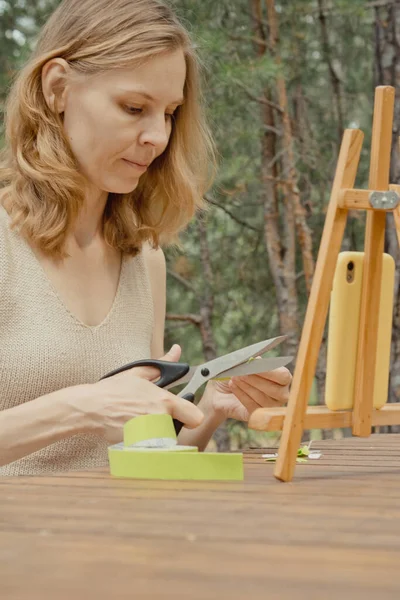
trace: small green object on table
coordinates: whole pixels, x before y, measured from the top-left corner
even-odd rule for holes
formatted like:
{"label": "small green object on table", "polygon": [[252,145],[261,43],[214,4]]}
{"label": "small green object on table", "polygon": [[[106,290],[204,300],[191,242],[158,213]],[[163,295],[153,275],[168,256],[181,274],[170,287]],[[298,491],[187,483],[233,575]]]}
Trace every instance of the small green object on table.
{"label": "small green object on table", "polygon": [[[318,459],[322,456],[320,452],[311,452],[311,447],[312,441],[307,445],[303,445],[298,449],[296,463],[307,463],[309,458]],[[270,455],[268,454],[262,455],[266,462],[276,462],[278,454],[274,453]]]}

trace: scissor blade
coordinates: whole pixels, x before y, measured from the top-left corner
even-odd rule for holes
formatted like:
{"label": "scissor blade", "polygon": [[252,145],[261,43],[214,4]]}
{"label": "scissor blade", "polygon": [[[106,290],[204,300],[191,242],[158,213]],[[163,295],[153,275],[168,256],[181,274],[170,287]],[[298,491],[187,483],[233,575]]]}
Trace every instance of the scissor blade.
{"label": "scissor blade", "polygon": [[[262,358],[242,364],[219,374],[215,379],[219,380],[228,379],[231,377],[264,372],[268,372],[281,367],[285,366],[291,362],[294,357],[274,357],[262,359]],[[168,385],[165,389],[169,389],[182,384],[189,383],[198,367],[192,367],[187,374],[179,380]]]}
{"label": "scissor blade", "polygon": [[205,363],[202,368],[206,367],[210,372],[212,376],[208,378],[214,378],[220,373],[224,372],[241,364],[247,362],[250,358],[254,358],[261,355],[267,351],[273,348],[287,338],[287,336],[281,336],[257,343],[238,350]]}
{"label": "scissor blade", "polygon": [[284,357],[275,357],[263,359],[262,358],[245,363],[221,373],[214,379],[218,380],[223,379],[229,379],[230,377],[269,372],[281,367],[283,367],[290,363],[294,358],[290,356],[286,356]]}
{"label": "scissor blade", "polygon": [[193,394],[207,381],[215,378],[222,373],[247,362],[250,358],[254,358],[266,352],[285,340],[287,336],[281,336],[251,345],[215,359],[197,367],[188,385],[177,395],[182,396],[189,394]]}

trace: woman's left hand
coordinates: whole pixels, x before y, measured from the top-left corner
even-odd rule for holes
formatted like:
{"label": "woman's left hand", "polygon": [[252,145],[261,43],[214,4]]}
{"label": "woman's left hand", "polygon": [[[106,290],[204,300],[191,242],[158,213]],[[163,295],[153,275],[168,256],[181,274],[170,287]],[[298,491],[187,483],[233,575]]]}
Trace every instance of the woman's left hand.
{"label": "woman's left hand", "polygon": [[211,407],[212,411],[224,419],[231,418],[247,422],[252,412],[261,407],[278,407],[287,403],[289,396],[289,390],[292,379],[290,371],[285,366],[272,371],[257,374],[231,378],[228,382],[210,381],[207,386],[204,398]]}

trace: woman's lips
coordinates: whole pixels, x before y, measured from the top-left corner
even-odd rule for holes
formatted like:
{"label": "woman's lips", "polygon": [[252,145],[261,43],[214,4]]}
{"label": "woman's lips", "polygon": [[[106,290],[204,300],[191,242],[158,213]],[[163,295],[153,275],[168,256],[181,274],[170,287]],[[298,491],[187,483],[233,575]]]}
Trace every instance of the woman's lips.
{"label": "woman's lips", "polygon": [[133,162],[126,159],[122,159],[127,165],[143,172],[144,172],[147,170],[148,166]]}

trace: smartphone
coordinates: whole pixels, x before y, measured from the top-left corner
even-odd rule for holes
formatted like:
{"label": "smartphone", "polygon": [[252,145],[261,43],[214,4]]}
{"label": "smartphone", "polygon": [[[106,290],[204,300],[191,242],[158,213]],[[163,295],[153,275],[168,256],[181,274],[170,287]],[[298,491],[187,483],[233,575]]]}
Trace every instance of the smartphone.
{"label": "smartphone", "polygon": [[[359,331],[360,310],[364,256],[364,252],[341,252],[338,257],[331,294],[328,329],[327,364],[325,396],[325,403],[330,410],[341,410],[353,408],[354,403],[356,362]],[[379,409],[387,402],[388,394],[392,327],[395,266],[393,258],[388,254],[383,254],[382,277],[380,293],[380,304],[378,326],[377,354],[373,400],[374,408]]]}

